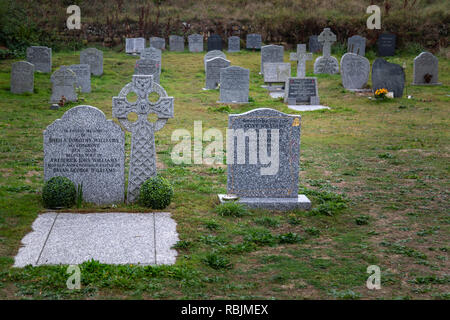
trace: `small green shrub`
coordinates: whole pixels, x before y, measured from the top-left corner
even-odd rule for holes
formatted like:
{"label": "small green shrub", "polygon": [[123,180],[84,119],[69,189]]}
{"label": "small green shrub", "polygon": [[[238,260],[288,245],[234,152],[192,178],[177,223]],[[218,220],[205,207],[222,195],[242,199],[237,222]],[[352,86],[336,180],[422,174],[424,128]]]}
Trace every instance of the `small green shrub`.
{"label": "small green shrub", "polygon": [[171,184],[164,178],[160,176],[156,176],[149,179],[144,182],[141,187],[140,192],[140,201],[143,206],[148,207],[154,209],[163,209],[167,207],[170,203],[173,197],[174,192]]}
{"label": "small green shrub", "polygon": [[219,215],[224,216],[241,217],[247,214],[248,214],[248,210],[242,204],[235,202],[228,202],[221,204],[216,207],[216,211]]}
{"label": "small green shrub", "polygon": [[57,176],[52,178],[45,182],[42,193],[42,197],[44,205],[44,207],[52,209],[53,208],[59,208],[70,207],[75,204],[77,192],[74,183],[70,179],[61,176]]}
{"label": "small green shrub", "polygon": [[188,248],[193,244],[189,241],[185,240],[181,240],[176,243],[176,244],[171,247],[174,249],[186,249]]}
{"label": "small green shrub", "polygon": [[260,218],[256,218],[254,219],[255,223],[263,226],[272,228],[276,228],[280,226],[280,221],[278,218],[266,217],[262,217]]}
{"label": "small green shrub", "polygon": [[287,233],[278,235],[277,238],[278,242],[281,244],[290,244],[299,243],[301,240],[300,236],[298,234],[290,232]]}
{"label": "small green shrub", "polygon": [[355,218],[355,223],[358,225],[367,225],[369,222],[369,216],[363,215],[361,215]]}
{"label": "small green shrub", "polygon": [[206,257],[201,261],[207,265],[214,269],[218,270],[223,269],[231,269],[232,265],[230,261],[225,257],[221,256],[214,252],[206,255]]}
{"label": "small green shrub", "polygon": [[244,241],[251,243],[253,243],[259,245],[267,245],[271,246],[275,244],[275,239],[271,233],[266,229],[251,229],[244,237]]}
{"label": "small green shrub", "polygon": [[309,235],[313,236],[317,236],[320,235],[320,230],[315,227],[307,227],[309,228],[305,228],[305,232]]}

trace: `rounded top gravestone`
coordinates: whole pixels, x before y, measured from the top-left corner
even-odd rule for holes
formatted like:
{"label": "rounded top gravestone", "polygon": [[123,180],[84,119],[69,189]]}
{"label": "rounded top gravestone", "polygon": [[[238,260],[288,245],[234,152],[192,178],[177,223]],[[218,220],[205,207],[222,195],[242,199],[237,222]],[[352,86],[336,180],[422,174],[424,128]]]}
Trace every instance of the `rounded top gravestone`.
{"label": "rounded top gravestone", "polygon": [[438,58],[432,54],[428,52],[423,52],[414,59],[413,76],[413,85],[436,85],[440,84],[438,77]]}
{"label": "rounded top gravestone", "polygon": [[47,73],[51,72],[52,64],[52,49],[44,46],[32,46],[27,48],[26,53],[27,58],[26,60],[31,63],[35,66],[35,71],[39,71],[42,72]]}
{"label": "rounded top gravestone", "polygon": [[342,81],[344,88],[349,89],[361,89],[367,84],[369,77],[370,67],[370,63],[368,59],[360,55],[353,53],[347,53],[342,56],[341,61],[341,73]]}
{"label": "rounded top gravestone", "polygon": [[11,75],[11,92],[17,94],[23,93],[27,92],[32,93],[34,88],[34,76],[35,66],[29,62],[23,61],[19,61],[12,64]]}
{"label": "rounded top gravestone", "polygon": [[373,64],[372,69],[372,87],[373,91],[384,88],[390,92],[394,92],[394,97],[401,97],[403,93],[405,81],[405,76],[404,69],[399,65],[392,63],[390,63],[381,58],[377,58]]}
{"label": "rounded top gravestone", "polygon": [[203,47],[203,36],[199,34],[193,34],[188,36],[189,51],[192,52],[203,52],[204,48]]}
{"label": "rounded top gravestone", "polygon": [[90,65],[90,73],[96,76],[99,76],[103,74],[103,53],[102,51],[95,48],[88,48],[80,52],[80,64],[86,64]]}

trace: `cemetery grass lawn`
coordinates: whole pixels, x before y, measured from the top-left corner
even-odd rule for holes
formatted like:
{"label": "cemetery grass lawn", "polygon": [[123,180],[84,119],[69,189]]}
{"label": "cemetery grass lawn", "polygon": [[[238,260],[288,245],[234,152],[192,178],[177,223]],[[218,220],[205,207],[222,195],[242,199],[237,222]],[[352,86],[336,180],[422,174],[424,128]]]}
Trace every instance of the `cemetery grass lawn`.
{"label": "cemetery grass lawn", "polygon": [[[111,119],[111,100],[131,78],[136,58],[107,49],[104,56],[104,76],[92,78],[92,93],[79,95],[80,101],[51,112],[48,101],[51,93],[50,74],[35,73],[35,94],[13,95],[9,90],[11,59],[0,62],[0,298],[5,299],[79,299],[129,298],[166,299],[414,299],[450,299],[450,284],[448,255],[449,245],[448,177],[449,173],[449,87],[411,87],[414,54],[404,54],[387,59],[398,64],[407,63],[407,92],[413,99],[402,98],[383,102],[370,101],[367,95],[345,92],[338,75],[318,77],[320,101],[333,110],[302,113],[300,192],[308,195],[313,202],[313,211],[306,212],[272,213],[261,211],[243,212],[241,217],[223,216],[216,214],[217,194],[226,192],[226,165],[174,165],[169,154],[176,143],[170,140],[174,129],[188,129],[193,136],[194,120],[203,120],[203,129],[218,128],[224,131],[227,125],[227,112],[240,113],[259,107],[267,107],[293,114],[280,100],[272,100],[262,87],[262,78],[258,74],[260,57],[259,52],[226,53],[231,64],[250,68],[250,104],[230,107],[217,104],[219,90],[204,91],[203,54],[163,52],[161,84],[175,100],[175,116],[156,136],[159,173],[169,179],[175,188],[175,198],[167,210],[173,214],[181,241],[177,244],[178,256],[175,266],[150,267],[102,265],[94,261],[82,264],[82,290],[70,291],[66,289],[66,267],[51,266],[11,268],[21,240],[31,229],[31,225],[38,214],[45,212],[40,199],[43,182],[43,130],[72,106],[83,104],[92,105],[102,110]],[[138,206],[98,207],[86,204],[72,212],[125,211],[149,211]],[[381,290],[367,290],[368,265],[378,265],[381,269]],[[79,52],[53,53],[53,67],[78,63]],[[450,83],[450,62],[440,57],[440,82]],[[307,75],[312,77],[313,61],[307,61]],[[127,133],[126,151],[129,157],[130,137]]]}

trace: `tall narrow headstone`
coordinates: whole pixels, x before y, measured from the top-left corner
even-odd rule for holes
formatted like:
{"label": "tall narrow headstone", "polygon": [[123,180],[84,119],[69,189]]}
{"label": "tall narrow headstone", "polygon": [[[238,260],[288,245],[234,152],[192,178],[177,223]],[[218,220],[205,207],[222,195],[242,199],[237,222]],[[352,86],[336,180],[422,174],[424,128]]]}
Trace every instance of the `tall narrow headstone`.
{"label": "tall narrow headstone", "polygon": [[264,64],[267,63],[282,63],[284,58],[284,48],[283,46],[275,45],[267,45],[261,47],[261,62],[260,71],[262,75],[264,72]]}
{"label": "tall narrow headstone", "polygon": [[377,42],[378,50],[378,55],[381,56],[391,56],[395,55],[396,41],[396,34],[384,33],[379,35]]}
{"label": "tall narrow headstone", "polygon": [[27,57],[27,61],[35,66],[35,71],[39,71],[45,73],[51,72],[52,66],[52,49],[47,47],[41,46],[32,46],[27,48],[27,52],[26,53]]}
{"label": "tall narrow headstone", "polygon": [[317,53],[321,51],[322,51],[322,46],[319,42],[318,40],[318,36],[317,35],[313,35],[309,37],[309,51],[312,53]]}
{"label": "tall narrow headstone", "polygon": [[414,59],[413,76],[413,85],[440,85],[443,83],[439,83],[438,74],[438,58],[432,54],[428,52],[423,52]]}
{"label": "tall narrow headstone", "polygon": [[75,73],[66,66],[62,66],[51,75],[52,89],[52,94],[49,102],[59,102],[63,96],[68,101],[77,101],[77,95],[75,89],[77,85],[77,77]]}
{"label": "tall narrow headstone", "polygon": [[99,76],[103,74],[103,53],[102,51],[95,48],[89,48],[82,51],[81,50],[80,57],[80,64],[86,64],[90,65],[90,73],[96,76]]}
{"label": "tall narrow headstone", "polygon": [[88,64],[75,64],[77,65],[73,65],[69,66],[69,69],[73,71],[76,75],[77,79],[76,81],[78,86],[81,88],[81,92],[86,93],[92,92],[91,91],[91,76],[90,65]]}
{"label": "tall narrow headstone", "polygon": [[152,75],[154,83],[155,83],[159,84],[160,78],[160,63],[158,60],[152,59],[140,59],[136,62],[134,74],[137,75]]}
{"label": "tall narrow headstone", "polygon": [[34,65],[28,62],[24,61],[19,61],[12,64],[11,75],[10,89],[12,93],[19,94],[28,92],[33,94],[34,86],[34,73],[35,69]]}
{"label": "tall narrow headstone", "polygon": [[290,61],[297,61],[297,77],[304,78],[306,75],[306,61],[308,60],[312,60],[312,53],[307,53],[306,50],[306,44],[298,44],[297,47],[297,52],[295,53],[291,53]]}
{"label": "tall narrow headstone", "polygon": [[192,52],[202,52],[204,51],[203,36],[199,34],[193,34],[188,36],[189,51]]}
{"label": "tall narrow headstone", "polygon": [[150,46],[160,50],[164,50],[165,48],[165,39],[160,37],[151,37],[149,41],[150,41]]}
{"label": "tall narrow headstone", "polygon": [[219,35],[215,34],[214,34],[210,36],[209,35],[207,42],[207,51],[218,50],[222,51],[222,39]]}
{"label": "tall narrow headstone", "polygon": [[118,124],[111,120],[107,120],[103,112],[95,107],[82,105],[70,109],[60,118],[48,126],[44,132],[44,177],[46,181],[55,176],[63,176],[69,178],[76,186],[81,185],[83,200],[97,204],[110,204],[124,202],[124,180],[125,138],[124,133]]}
{"label": "tall narrow headstone", "polygon": [[184,50],[184,37],[176,35],[172,35],[169,37],[169,41],[170,51],[181,52],[185,51]]}
{"label": "tall narrow headstone", "polygon": [[355,53],[347,53],[342,56],[340,66],[341,64],[341,71],[342,83],[345,88],[351,90],[363,89],[367,83],[369,78],[370,68],[370,63],[368,59],[362,56]]}
{"label": "tall narrow headstone", "polygon": [[225,68],[230,66],[230,61],[220,57],[216,57],[206,61],[206,70],[205,89],[209,90],[212,89],[216,89],[217,87],[220,83],[220,69]]}
{"label": "tall narrow headstone", "polygon": [[298,194],[300,149],[300,136],[301,116],[285,114],[276,110],[261,107],[242,114],[229,114],[227,141],[227,162],[228,166],[227,195],[219,195],[220,202],[225,202],[227,197],[237,198],[237,202],[241,203],[251,208],[261,208],[280,211],[311,208],[311,202],[306,196]]}
{"label": "tall narrow headstone", "polygon": [[249,78],[250,70],[244,68],[236,66],[229,66],[231,67],[222,68],[220,71],[220,97],[219,102],[228,103],[248,103],[249,89]]}
{"label": "tall narrow headstone", "polygon": [[378,89],[386,89],[390,92],[394,92],[394,97],[402,97],[404,88],[405,80],[405,75],[404,70],[401,66],[396,64],[390,63],[381,58],[377,58],[374,62],[372,66],[372,88],[374,92]]}
{"label": "tall narrow headstone", "polygon": [[[117,118],[122,126],[131,133],[131,148],[127,200],[128,203],[135,202],[138,198],[141,185],[149,178],[157,175],[156,164],[156,151],[154,134],[163,128],[169,118],[174,118],[174,101],[173,97],[169,97],[164,89],[158,84],[153,81],[153,76],[139,75],[134,75],[133,80],[122,89],[117,97],[113,97],[112,106],[113,117]],[[127,97],[130,92],[134,92],[137,96],[137,100],[133,102],[128,101]],[[149,101],[149,95],[154,92],[159,95],[159,99],[155,102]],[[138,115],[138,119],[134,122],[128,121],[128,115],[133,112]],[[157,118],[156,122],[151,122],[147,119],[149,114],[156,114]]]}
{"label": "tall narrow headstone", "polygon": [[262,38],[260,34],[247,34],[246,43],[246,48],[249,49],[261,49],[262,43]]}
{"label": "tall narrow headstone", "polygon": [[331,56],[331,46],[336,40],[336,35],[332,32],[331,32],[330,28],[325,28],[318,38],[319,43],[323,46],[323,56],[319,57],[315,60],[314,67],[314,74],[334,74],[339,73],[339,63],[336,58]]}
{"label": "tall narrow headstone", "polygon": [[358,35],[356,35],[349,38],[348,37],[347,46],[347,52],[352,53],[358,54],[362,56],[365,56],[366,41],[366,38]]}
{"label": "tall narrow headstone", "polygon": [[237,36],[232,36],[228,38],[228,52],[239,52],[240,50],[240,38]]}

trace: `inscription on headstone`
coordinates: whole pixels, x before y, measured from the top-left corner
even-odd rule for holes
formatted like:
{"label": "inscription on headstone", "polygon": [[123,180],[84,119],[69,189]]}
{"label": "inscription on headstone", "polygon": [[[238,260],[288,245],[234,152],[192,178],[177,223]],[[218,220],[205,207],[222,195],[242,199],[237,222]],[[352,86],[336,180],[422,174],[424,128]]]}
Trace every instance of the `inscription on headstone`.
{"label": "inscription on headstone", "polygon": [[230,61],[220,57],[216,57],[206,61],[206,72],[205,89],[216,89],[220,82],[220,69],[225,68],[230,66]]}
{"label": "inscription on headstone", "polygon": [[126,38],[126,53],[131,54],[138,54],[142,52],[144,50],[145,46],[145,38]]}
{"label": "inscription on headstone", "polygon": [[12,93],[19,94],[28,92],[33,94],[34,86],[34,73],[35,69],[34,65],[28,62],[24,61],[19,61],[12,64],[11,75],[11,83],[10,81],[11,89],[10,87]]}
{"label": "inscription on headstone", "polygon": [[394,92],[394,97],[401,97],[403,94],[405,79],[404,69],[399,65],[388,62],[381,58],[377,58],[374,62],[372,66],[372,88],[374,92],[378,89],[386,88],[390,92]]}
{"label": "inscription on headstone", "polygon": [[228,52],[239,52],[240,50],[240,37],[236,36],[232,36],[228,38]]}
{"label": "inscription on headstone", "polygon": [[158,60],[150,59],[140,59],[136,62],[134,74],[137,75],[152,75],[153,77],[153,81],[158,84],[159,84],[160,78],[160,63]]}
{"label": "inscription on headstone", "polygon": [[27,48],[27,61],[35,66],[35,71],[38,71],[42,72],[47,73],[51,72],[52,64],[52,49],[47,47],[41,46],[32,46]]}
{"label": "inscription on headstone", "polygon": [[267,63],[282,63],[284,58],[284,48],[283,46],[275,45],[267,45],[261,47],[261,62],[260,71],[262,75],[264,72],[264,64]]}
{"label": "inscription on headstone", "polygon": [[377,41],[378,51],[378,55],[381,56],[391,56],[395,55],[396,39],[396,34],[384,33],[379,35],[379,37]]}
{"label": "inscription on headstone", "polygon": [[440,85],[438,77],[438,58],[432,54],[428,52],[423,52],[414,59],[413,76],[413,85]]}
{"label": "inscription on headstone", "polygon": [[73,65],[69,66],[69,69],[73,71],[76,75],[77,79],[76,81],[78,86],[81,88],[81,92],[86,93],[92,92],[91,91],[91,76],[90,65],[88,64],[75,64],[77,65]]}
{"label": "inscription on headstone", "polygon": [[261,49],[262,42],[262,38],[260,34],[247,34],[246,43],[246,48],[249,49]]}
{"label": "inscription on headstone", "polygon": [[294,77],[290,77],[286,82],[285,89],[285,93],[284,102],[290,105],[301,105],[306,104],[315,105],[319,105],[319,98],[318,91],[317,78],[313,77],[304,78]]}
{"label": "inscription on headstone", "polygon": [[348,39],[347,48],[347,52],[352,53],[358,54],[362,56],[365,56],[366,41],[366,38],[358,35],[356,35],[349,38]]}
{"label": "inscription on headstone", "polygon": [[75,89],[77,85],[77,77],[75,73],[66,66],[62,66],[51,75],[52,89],[52,94],[49,102],[58,102],[62,99],[63,95],[67,101],[77,101],[77,95]]}
{"label": "inscription on headstone", "polygon": [[222,51],[222,39],[219,35],[215,34],[214,34],[210,36],[209,35],[207,42],[207,51],[218,50]]}
{"label": "inscription on headstone", "polygon": [[151,37],[150,40],[150,46],[160,50],[164,50],[165,48],[165,39],[160,37]]}
{"label": "inscription on headstone", "polygon": [[247,103],[249,94],[249,76],[250,72],[249,69],[242,68],[237,66],[229,66],[231,67],[222,68],[220,71],[220,102],[229,103]]}
{"label": "inscription on headstone", "polygon": [[184,50],[184,37],[176,35],[172,35],[169,37],[169,41],[170,51],[183,52]]}
{"label": "inscription on headstone", "polygon": [[90,73],[96,76],[99,76],[103,74],[103,53],[102,51],[95,48],[89,48],[82,51],[81,50],[80,57],[80,64],[86,64],[90,65]]}
{"label": "inscription on headstone", "polygon": [[69,109],[63,116],[52,123],[44,132],[44,180],[57,176],[63,176],[69,179],[76,185],[82,185],[83,201],[99,204],[108,204],[124,202],[124,165],[125,153],[124,149],[125,141],[124,132],[113,120],[107,120],[103,112],[96,108],[91,106],[82,105]]}
{"label": "inscription on headstone", "polygon": [[267,83],[285,83],[287,79],[291,76],[291,64],[289,63],[264,63],[264,82]]}
{"label": "inscription on headstone", "polygon": [[370,63],[368,59],[362,56],[355,53],[347,53],[342,56],[341,61],[341,73],[342,81],[344,88],[352,90],[355,89],[362,89],[367,83],[369,78],[370,68]]}
{"label": "inscription on headstone", "polygon": [[199,34],[193,34],[189,36],[188,37],[189,51],[192,52],[203,52],[204,50],[203,36]]}

